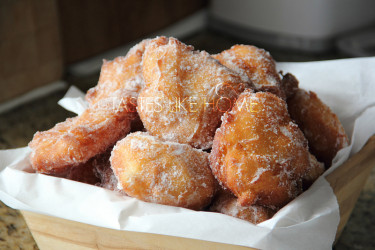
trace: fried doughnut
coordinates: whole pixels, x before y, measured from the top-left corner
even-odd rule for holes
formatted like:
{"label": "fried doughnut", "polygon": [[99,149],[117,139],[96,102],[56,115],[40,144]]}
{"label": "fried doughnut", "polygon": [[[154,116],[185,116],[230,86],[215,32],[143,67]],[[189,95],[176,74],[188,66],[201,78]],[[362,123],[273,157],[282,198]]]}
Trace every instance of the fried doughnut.
{"label": "fried doughnut", "polygon": [[230,109],[236,98],[250,83],[242,82],[238,74],[220,64],[206,52],[193,51],[193,46],[188,46],[173,38],[159,37],[150,42],[144,53],[142,67],[145,85],[138,98],[138,112],[144,125],[148,132],[165,140],[188,144],[197,148],[206,149],[211,147],[215,129],[220,125],[220,118],[224,112]]}
{"label": "fried doughnut", "polygon": [[285,94],[285,96],[286,100],[290,98],[298,91],[299,87],[299,83],[295,76],[290,73],[286,73],[288,74],[282,75],[283,77],[281,81],[281,86]]}
{"label": "fried doughnut", "polygon": [[210,211],[222,213],[227,215],[241,219],[246,220],[254,224],[257,224],[269,219],[275,214],[274,210],[262,206],[254,205],[246,206],[242,206],[237,202],[237,198],[231,193],[227,190],[221,190],[215,197],[214,201],[210,208]]}
{"label": "fried doughnut", "polygon": [[144,132],[136,132],[129,135],[117,143],[112,152],[111,159],[111,165],[123,189],[129,196],[137,198],[144,201],[199,210],[207,206],[211,201],[214,194],[215,186],[215,181],[210,169],[208,159],[208,153],[191,147],[190,145],[162,141]]}
{"label": "fried doughnut", "polygon": [[96,156],[95,158],[94,156],[93,158],[84,163],[81,164],[77,166],[71,167],[68,171],[65,176],[59,176],[70,180],[72,180],[93,185],[100,183],[100,180],[97,175],[95,171],[95,165],[94,165]]}
{"label": "fried doughnut", "polygon": [[118,181],[112,170],[109,159],[113,148],[111,146],[106,152],[98,156],[94,157],[94,160],[92,161],[93,169],[95,174],[99,180],[100,181],[95,184],[98,186],[114,191],[118,192],[124,195],[126,194],[122,191],[122,190],[118,188]]}
{"label": "fried doughnut", "polygon": [[62,176],[57,176],[64,178],[88,184],[99,186],[110,190],[115,191],[123,195],[126,195],[122,190],[118,188],[118,181],[111,168],[109,159],[112,151],[112,146],[104,153],[96,156],[92,158],[85,163],[70,168],[66,174]]}
{"label": "fried doughnut", "polygon": [[102,166],[96,166],[96,172],[100,179],[100,183],[97,185],[99,186],[109,190],[115,191],[123,195],[126,195],[126,193],[119,187],[117,178],[114,173],[111,167],[110,168],[110,163],[108,160],[108,164],[106,164]]}
{"label": "fried doughnut", "polygon": [[89,89],[86,95],[86,100],[92,105],[100,100],[109,96],[114,92],[119,89],[126,89],[135,93],[139,93],[143,85],[142,69],[141,66],[143,53],[146,47],[149,42],[149,38],[141,42],[130,49],[126,56],[116,57],[113,61],[108,61],[104,60],[103,63],[99,79],[97,86]]}
{"label": "fried doughnut", "polygon": [[310,168],[308,169],[303,177],[302,182],[303,186],[303,190],[307,190],[315,181],[318,177],[322,175],[325,170],[324,165],[324,163],[319,162],[313,154],[309,153]]}
{"label": "fried doughnut", "polygon": [[216,132],[210,158],[210,165],[215,176],[223,186],[231,190],[242,206],[259,205],[275,208],[282,207],[302,192],[303,178],[313,178],[313,170],[318,166],[312,164],[310,154],[308,150],[307,141],[296,124],[290,119],[285,101],[270,92],[261,92],[253,93],[246,91],[241,94],[232,110],[224,115],[222,125]]}
{"label": "fried doughnut", "polygon": [[241,75],[243,79],[247,78],[251,80],[256,90],[270,92],[284,99],[285,99],[285,94],[281,85],[281,80],[276,68],[275,62],[269,52],[251,45],[233,45],[230,49],[223,51],[219,54],[212,56],[221,63]]}
{"label": "fried doughnut", "polygon": [[324,163],[326,168],[330,167],[333,159],[339,150],[349,145],[349,140],[342,125],[337,117],[328,106],[323,103],[314,92],[310,91],[308,92],[300,88],[295,95],[288,100],[288,108],[291,118],[295,120],[295,121],[303,132],[308,141],[310,150],[316,157],[320,161]]}
{"label": "fried doughnut", "polygon": [[109,97],[98,102],[91,106],[80,115],[73,118],[69,118],[65,121],[58,124],[50,130],[42,132],[37,132],[28,146],[32,149],[30,159],[32,166],[37,172],[51,174],[63,174],[71,168],[86,162],[91,158],[103,152],[109,147],[115,144],[117,140],[122,138],[130,131],[130,123],[136,116],[136,94],[123,89],[119,89]]}

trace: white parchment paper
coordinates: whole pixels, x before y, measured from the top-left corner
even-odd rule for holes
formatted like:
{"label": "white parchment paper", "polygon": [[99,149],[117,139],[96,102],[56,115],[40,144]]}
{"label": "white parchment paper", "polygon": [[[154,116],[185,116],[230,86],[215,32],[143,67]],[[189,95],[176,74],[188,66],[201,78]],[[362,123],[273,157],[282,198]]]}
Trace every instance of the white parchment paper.
{"label": "white parchment paper", "polygon": [[[375,133],[375,58],[362,58],[316,62],[298,63],[278,63],[278,69],[293,73],[299,79],[301,88],[315,91],[319,96],[339,117],[351,140],[351,145],[338,153],[331,168],[315,182],[313,186],[278,212],[273,218],[258,225],[217,213],[193,211],[186,209],[143,202],[129,197],[124,197],[114,192],[98,187],[54,177],[34,173],[28,161],[30,149],[26,147],[17,149],[0,151],[0,199],[10,207],[26,210],[108,228],[170,235],[266,249],[331,249],[339,219],[339,213],[337,201],[330,186],[324,177],[363,147],[369,137]],[[72,87],[59,103],[65,108],[79,114],[87,107],[80,91]]]}

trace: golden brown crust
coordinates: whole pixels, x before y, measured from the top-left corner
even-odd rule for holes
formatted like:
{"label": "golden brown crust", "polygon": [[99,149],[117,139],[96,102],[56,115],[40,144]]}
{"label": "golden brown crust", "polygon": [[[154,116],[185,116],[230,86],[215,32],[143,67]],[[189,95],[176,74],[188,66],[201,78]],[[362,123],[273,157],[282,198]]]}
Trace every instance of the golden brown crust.
{"label": "golden brown crust", "polygon": [[319,161],[324,162],[327,169],[331,164],[333,159],[339,150],[349,145],[349,140],[345,132],[343,127],[338,118],[331,110],[328,106],[323,103],[314,92],[310,91],[308,92],[300,88],[295,95],[288,100],[288,108],[290,115],[296,122],[303,132],[309,143],[309,148]]}
{"label": "golden brown crust", "polygon": [[145,40],[132,48],[125,57],[118,57],[111,61],[104,61],[98,85],[87,92],[86,99],[89,103],[89,108],[79,116],[73,118],[69,118],[64,122],[58,124],[53,128],[47,131],[41,132],[37,132],[29,145],[33,151],[31,155],[31,162],[34,169],[39,172],[60,175],[66,175],[69,168],[79,166],[98,154],[103,153],[109,146],[113,146],[117,141],[125,136],[129,131],[131,126],[139,128],[144,127],[136,111],[138,94],[143,86],[143,81],[141,65],[143,53],[148,44],[149,40]]}
{"label": "golden brown crust", "polygon": [[281,85],[281,80],[276,68],[275,62],[270,54],[265,50],[249,45],[233,45],[230,49],[223,51],[219,54],[212,56],[224,65],[240,74],[243,79],[250,79],[254,86],[255,90],[260,91],[270,92],[284,99],[285,99],[285,95]]}
{"label": "golden brown crust", "polygon": [[70,168],[86,162],[91,158],[103,152],[109,147],[115,144],[117,140],[122,138],[130,131],[130,123],[136,116],[136,99],[133,92],[120,89],[107,98],[101,100],[97,103],[91,106],[80,115],[73,118],[69,118],[65,121],[58,124],[50,130],[42,132],[37,132],[29,145],[32,150],[30,160],[33,168],[38,172],[52,174],[63,174]]}
{"label": "golden brown crust", "polygon": [[194,51],[192,46],[188,46],[173,38],[159,37],[149,43],[143,57],[143,74],[145,82],[145,86],[138,99],[138,111],[145,127],[151,134],[170,141],[189,144],[195,147],[205,149],[211,147],[215,130],[220,123],[220,117],[233,104],[236,97],[247,87],[249,83],[242,83],[241,79],[236,73],[220,64],[207,53]]}
{"label": "golden brown crust", "polygon": [[215,176],[223,186],[230,189],[239,199],[239,203],[244,206],[253,205],[261,205],[271,207],[281,207],[290,201],[302,192],[302,181],[310,171],[311,165],[307,142],[297,125],[293,123],[288,114],[286,104],[283,100],[270,93],[264,92],[252,93],[245,91],[236,102],[237,106],[224,115],[222,125],[216,132],[210,158],[210,165]]}
{"label": "golden brown crust", "polygon": [[128,135],[127,137],[117,143],[112,152],[111,161],[111,165],[123,189],[128,195],[139,199],[145,201],[194,209],[202,209],[210,203],[215,191],[215,181],[210,169],[208,159],[208,153],[195,149],[188,145],[162,141],[144,132],[137,132]]}

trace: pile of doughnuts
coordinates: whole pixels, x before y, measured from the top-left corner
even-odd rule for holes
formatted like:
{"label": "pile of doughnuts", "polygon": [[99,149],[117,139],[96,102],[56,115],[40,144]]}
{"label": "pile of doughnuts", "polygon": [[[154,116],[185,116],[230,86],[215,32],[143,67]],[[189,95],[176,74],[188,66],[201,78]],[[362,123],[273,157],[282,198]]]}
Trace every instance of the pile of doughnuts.
{"label": "pile of doughnuts", "polygon": [[269,53],[262,49],[248,45],[237,45],[216,55],[211,55],[204,51],[197,51],[174,38],[158,37],[142,41],[131,49],[126,56],[120,56],[111,61],[104,61],[98,84],[87,92],[86,99],[89,104],[88,109],[80,115],[66,120],[47,131],[36,133],[29,145],[32,150],[29,161],[36,172],[60,177],[100,186],[143,201],[198,210],[219,212],[255,223],[259,223],[270,218],[280,209],[308,188],[330,165],[337,152],[348,144],[349,140],[338,118],[314,93],[299,88],[297,79],[290,73],[284,75],[278,72],[274,61]]}

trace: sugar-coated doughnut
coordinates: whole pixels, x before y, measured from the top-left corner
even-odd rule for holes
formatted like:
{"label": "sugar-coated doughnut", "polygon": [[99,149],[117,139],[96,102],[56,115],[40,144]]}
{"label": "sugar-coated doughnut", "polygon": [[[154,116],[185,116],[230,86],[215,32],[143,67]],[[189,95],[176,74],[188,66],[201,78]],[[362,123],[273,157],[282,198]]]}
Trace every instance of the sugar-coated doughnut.
{"label": "sugar-coated doughnut", "polygon": [[208,153],[191,147],[189,145],[163,141],[144,132],[136,132],[129,135],[117,143],[112,152],[111,159],[111,166],[115,173],[123,190],[130,196],[144,201],[176,206],[199,210],[209,205],[214,194],[215,188],[215,180],[210,169],[208,159]]}
{"label": "sugar-coated doughnut", "polygon": [[250,79],[256,91],[263,91],[270,92],[282,98],[285,98],[285,94],[282,87],[280,76],[277,71],[275,62],[269,52],[252,45],[233,45],[230,49],[222,51],[221,53],[212,56],[224,65],[240,74],[243,79]]}
{"label": "sugar-coated doughnut", "polygon": [[50,130],[42,132],[37,132],[29,145],[32,150],[30,158],[32,167],[38,172],[52,174],[64,174],[72,167],[77,166],[86,162],[93,157],[106,151],[108,147],[113,146],[117,141],[125,136],[130,131],[131,123],[136,117],[136,97],[134,93],[123,89],[119,89],[108,97],[92,105],[80,115],[73,118],[69,118],[65,121],[58,124]]}
{"label": "sugar-coated doughnut", "polygon": [[206,149],[211,147],[214,134],[220,123],[220,118],[224,112],[230,109],[238,95],[247,87],[249,87],[249,83],[243,82],[240,76],[214,59],[206,52],[194,51],[192,46],[188,46],[173,38],[159,37],[149,42],[144,54],[142,67],[145,85],[139,96],[137,108],[143,123],[148,132],[165,140],[188,144],[197,148]]}
{"label": "sugar-coated doughnut", "polygon": [[238,199],[232,194],[227,190],[221,190],[215,197],[213,203],[210,207],[210,211],[222,213],[231,216],[241,219],[246,220],[254,224],[257,224],[269,219],[275,214],[274,210],[262,206],[254,205],[246,206],[242,206],[238,203]]}
{"label": "sugar-coated doughnut", "polygon": [[310,150],[316,157],[320,161],[324,163],[327,169],[331,164],[333,159],[339,150],[349,145],[349,140],[342,125],[337,117],[326,104],[324,104],[314,92],[310,91],[308,92],[300,88],[292,97],[288,99],[288,108],[291,118],[295,120],[295,121],[303,132],[308,141]]}
{"label": "sugar-coated doughnut", "polygon": [[215,176],[223,186],[231,190],[242,206],[259,205],[277,208],[286,204],[302,192],[303,179],[312,172],[311,168],[320,168],[323,173],[322,166],[311,163],[311,155],[308,150],[307,141],[298,127],[289,116],[285,101],[270,92],[262,92],[252,93],[245,90],[240,96],[232,110],[224,115],[222,125],[216,132],[210,158],[210,165]]}

